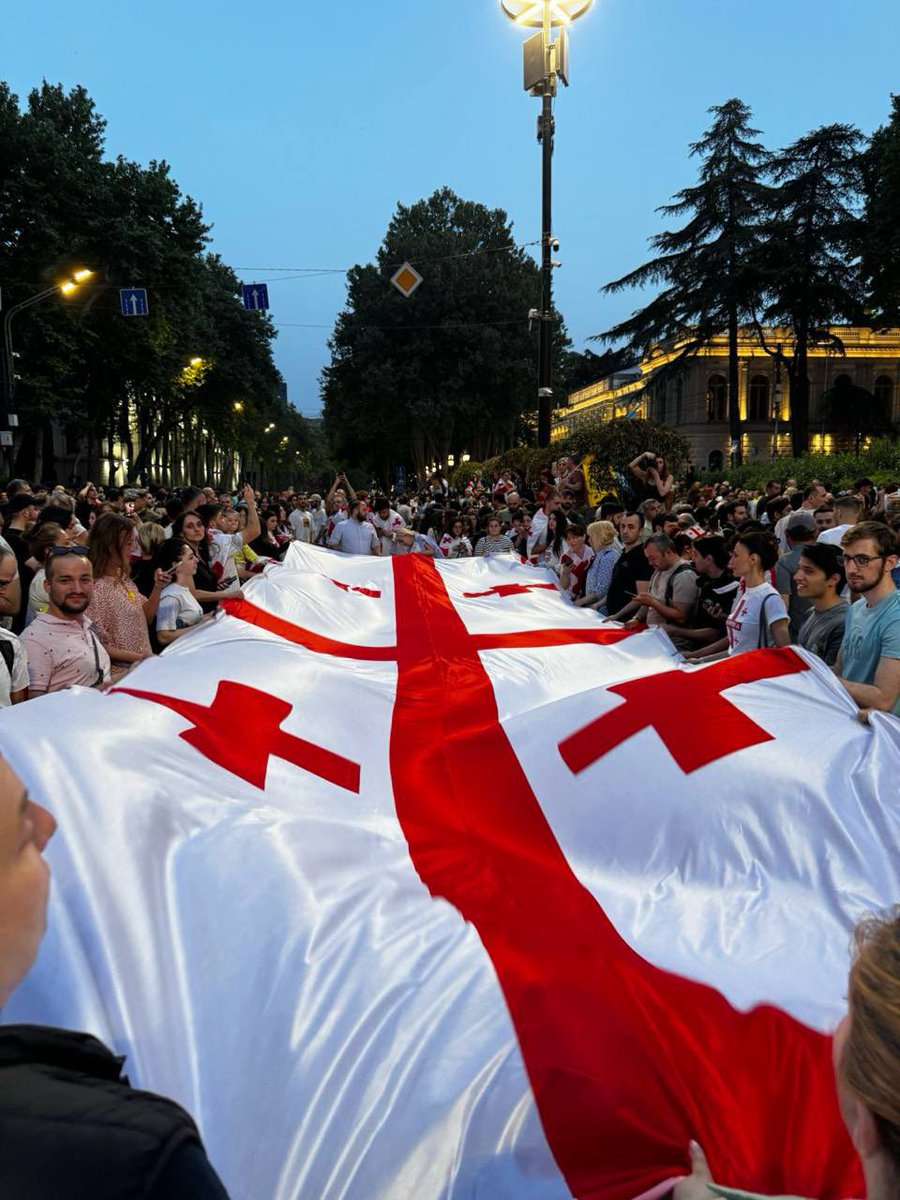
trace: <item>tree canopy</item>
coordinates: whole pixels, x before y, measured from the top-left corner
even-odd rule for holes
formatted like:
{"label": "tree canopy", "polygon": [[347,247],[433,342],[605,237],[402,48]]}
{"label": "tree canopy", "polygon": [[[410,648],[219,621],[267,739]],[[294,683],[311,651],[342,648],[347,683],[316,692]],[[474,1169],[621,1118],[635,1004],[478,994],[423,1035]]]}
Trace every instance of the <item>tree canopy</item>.
{"label": "tree canopy", "polygon": [[[465,200],[446,187],[410,206],[398,205],[373,264],[354,267],[349,273],[347,303],[330,338],[331,362],[323,374],[324,421],[338,459],[362,464],[386,481],[397,463],[411,464],[421,479],[427,463],[467,452],[480,461],[530,436],[536,402],[536,337],[529,332],[528,312],[540,303],[539,267],[515,241],[507,213]],[[407,260],[422,274],[423,282],[408,299],[390,284],[391,276]],[[560,325],[557,340],[560,358],[567,343]]]}
{"label": "tree canopy", "polygon": [[[143,166],[120,157],[111,162],[104,157],[105,123],[84,88],[44,84],[30,93],[24,111],[6,84],[0,84],[0,276],[5,310],[62,280],[76,267],[90,267],[94,276],[67,300],[55,295],[16,316],[12,325],[15,346],[16,402],[20,423],[16,452],[19,470],[40,475],[50,457],[49,422],[55,422],[79,440],[78,471],[95,472],[100,454],[111,459],[113,444],[125,445],[131,474],[147,479],[152,461],[163,462],[171,479],[205,476],[213,447],[239,452],[248,461],[276,463],[301,454],[310,439],[304,420],[279,396],[280,380],[272,359],[273,326],[265,315],[243,311],[235,273],[208,249],[210,229],[197,202],[183,194],[164,160]],[[118,289],[135,285],[149,289],[149,316],[128,319],[120,314]],[[277,454],[264,430],[273,423],[279,435]],[[191,372],[188,365],[199,358],[204,369]]]}

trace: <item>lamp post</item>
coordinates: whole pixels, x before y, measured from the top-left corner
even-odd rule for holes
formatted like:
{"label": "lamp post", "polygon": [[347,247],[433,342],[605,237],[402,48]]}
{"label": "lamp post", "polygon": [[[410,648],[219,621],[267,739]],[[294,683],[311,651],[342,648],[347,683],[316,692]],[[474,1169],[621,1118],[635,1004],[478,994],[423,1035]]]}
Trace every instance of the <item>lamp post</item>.
{"label": "lamp post", "polygon": [[[553,254],[559,247],[552,231],[552,164],[554,125],[552,106],[559,79],[568,87],[569,77],[567,28],[591,7],[595,0],[500,0],[505,15],[522,27],[540,29],[524,43],[524,88],[530,95],[541,98],[542,106],[538,124],[538,138],[542,148],[542,222],[541,245],[542,298],[539,322],[538,440],[541,448],[550,444],[553,407],[552,369],[552,339],[553,325],[552,288]],[[553,41],[553,29],[559,29],[559,37]]]}
{"label": "lamp post", "polygon": [[2,373],[3,395],[6,412],[13,411],[15,387],[14,362],[12,340],[12,321],[17,314],[56,294],[68,297],[76,291],[78,287],[93,275],[93,271],[85,268],[75,271],[67,280],[46,289],[13,306],[5,313],[3,321],[3,369]]}

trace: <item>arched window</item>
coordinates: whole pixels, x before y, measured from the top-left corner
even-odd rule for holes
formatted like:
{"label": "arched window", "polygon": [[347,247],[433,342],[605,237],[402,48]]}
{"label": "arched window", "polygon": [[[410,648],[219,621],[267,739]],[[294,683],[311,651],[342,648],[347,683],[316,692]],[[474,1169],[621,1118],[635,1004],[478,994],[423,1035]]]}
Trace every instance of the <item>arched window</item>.
{"label": "arched window", "polygon": [[886,375],[881,375],[876,378],[873,391],[877,403],[889,416],[892,412],[894,393],[894,384],[892,379]]}
{"label": "arched window", "polygon": [[722,471],[724,464],[724,456],[722,450],[714,450],[709,452],[708,459],[708,470],[713,471]]}
{"label": "arched window", "polygon": [[749,382],[748,405],[748,419],[752,422],[763,422],[769,420],[770,414],[770,382],[768,376],[758,374],[751,377]]}
{"label": "arched window", "polygon": [[728,386],[725,377],[717,374],[710,377],[707,388],[707,420],[712,421],[723,421],[727,419],[728,413]]}

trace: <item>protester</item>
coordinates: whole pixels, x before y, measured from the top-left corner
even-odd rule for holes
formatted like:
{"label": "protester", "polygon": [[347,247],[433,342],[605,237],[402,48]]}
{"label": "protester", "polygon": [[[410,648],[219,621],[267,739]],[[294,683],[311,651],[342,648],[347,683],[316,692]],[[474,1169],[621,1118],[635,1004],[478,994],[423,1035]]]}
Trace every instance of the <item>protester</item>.
{"label": "protester", "polygon": [[440,551],[444,557],[453,559],[473,556],[473,546],[464,532],[464,521],[459,517],[455,517],[450,522],[448,532],[443,535],[439,544]]}
{"label": "protester", "polygon": [[183,539],[191,546],[198,559],[196,572],[191,585],[191,589],[205,613],[214,611],[222,597],[219,582],[212,568],[210,558],[210,546],[205,525],[200,515],[193,510],[179,515],[173,523],[174,537]]}
{"label": "protester", "polygon": [[85,614],[93,595],[94,583],[91,562],[85,547],[53,546],[48,552],[44,585],[48,595],[48,612],[38,614],[21,636],[28,660],[30,698],[71,686],[100,687],[110,679],[110,658],[92,622]]}
{"label": "protester", "polygon": [[829,667],[835,664],[843,639],[846,617],[849,606],[840,595],[847,583],[840,548],[819,542],[802,546],[794,577],[798,596],[809,601],[811,607],[795,639],[797,644],[820,657]]}
{"label": "protester", "polygon": [[900,715],[900,595],[891,576],[892,569],[898,565],[896,537],[890,528],[877,522],[863,522],[845,532],[842,539],[843,561],[849,586],[860,598],[851,606],[847,615],[844,637],[834,669],[864,716],[872,709]]}
{"label": "protester", "polygon": [[381,555],[382,549],[381,540],[375,527],[367,520],[368,506],[364,500],[353,499],[347,509],[348,517],[335,525],[328,541],[328,547],[346,553],[368,555]]}
{"label": "protester", "polygon": [[[12,632],[0,627],[0,708],[25,701],[28,697],[29,679],[26,653],[19,638]],[[6,547],[0,547],[0,597],[16,582],[16,562],[14,553]]]}
{"label": "protester", "polygon": [[161,646],[165,646],[187,633],[203,620],[203,611],[190,586],[196,572],[198,563],[197,555],[187,542],[177,538],[165,540],[155,553],[154,564],[156,572],[170,581],[162,588],[156,618],[156,634]]}
{"label": "protester", "polygon": [[503,554],[514,554],[515,550],[512,542],[502,531],[502,523],[498,517],[492,516],[486,523],[485,534],[478,541],[475,546],[474,553],[476,557],[488,557]]}
{"label": "protester", "polygon": [[530,559],[537,564],[551,570],[558,575],[560,571],[562,556],[566,548],[565,538],[568,527],[568,523],[560,510],[550,511],[545,529],[545,540],[544,549]]}
{"label": "protester", "polygon": [[679,634],[682,641],[691,643],[697,648],[685,654],[686,661],[722,652],[728,649],[727,627],[726,623],[741,585],[728,568],[730,556],[726,539],[720,535],[707,535],[692,541],[692,560],[698,583],[698,596],[693,625],[681,628]]}
{"label": "protester", "polygon": [[620,621],[628,620],[637,613],[640,605],[634,598],[637,594],[648,591],[652,570],[643,549],[643,519],[637,512],[626,512],[619,524],[619,537],[623,546],[623,552],[615,564],[607,596],[607,610],[612,619]]}
{"label": "protester", "polygon": [[400,514],[392,509],[388,497],[381,496],[374,501],[372,509],[368,515],[368,519],[375,529],[381,542],[382,553],[390,555],[397,552],[397,543],[393,535],[400,529],[404,528],[404,521]]}
{"label": "protester", "polygon": [[625,625],[630,626],[645,622],[649,626],[659,626],[669,633],[678,649],[684,648],[679,637],[681,628],[688,626],[696,605],[698,593],[697,579],[691,564],[680,560],[673,541],[665,534],[653,534],[644,545],[644,551],[652,572],[648,591],[634,596],[635,603],[639,605],[637,613]]}
{"label": "protester", "polygon": [[295,506],[288,517],[294,540],[307,544],[313,543],[316,539],[317,532],[315,519],[310,509],[309,499],[304,495],[299,495],[295,501]]}
{"label": "protester", "polygon": [[[287,548],[287,544],[283,544],[277,535],[278,511],[274,508],[268,508],[262,513],[261,530],[257,537],[247,543],[252,551],[259,557],[264,557],[280,562]],[[239,547],[236,542],[236,538],[241,536],[241,534],[226,534],[234,539],[231,549],[236,573],[237,569],[236,561],[234,557],[237,552],[243,549],[243,541]]]}
{"label": "protester", "polygon": [[818,541],[824,544],[840,546],[843,535],[852,527],[860,521],[864,507],[862,502],[858,497],[851,495],[837,497],[833,503],[833,523],[831,527],[819,532]]}
{"label": "protester", "polygon": [[[887,913],[865,917],[855,929],[855,957],[849,971],[848,1011],[834,1034],[833,1057],[836,1090],[841,1115],[862,1166],[867,1200],[896,1200],[900,1178],[900,907]],[[692,1173],[675,1184],[673,1200],[716,1200],[749,1196],[733,1187],[725,1189],[714,1184],[705,1154],[697,1142],[691,1141],[688,1151]]]}
{"label": "protester", "polygon": [[766,574],[777,562],[777,544],[766,534],[750,532],[739,534],[734,541],[729,565],[734,575],[744,586],[726,622],[730,655],[768,646],[784,646],[790,644],[789,622],[786,607],[776,589],[766,578]]}
{"label": "protester", "polygon": [[587,572],[584,595],[575,601],[578,606],[591,607],[602,615],[606,615],[606,601],[615,565],[622,551],[616,545],[616,528],[610,521],[599,520],[590,524],[586,529],[589,543],[594,555]]}
{"label": "protester", "polygon": [[647,452],[640,455],[629,464],[629,469],[642,485],[642,499],[652,499],[664,505],[666,509],[671,508],[674,485],[674,480],[667,467],[664,457],[651,452]]}
{"label": "protester", "polygon": [[796,640],[800,628],[811,610],[811,598],[799,592],[796,581],[796,572],[802,551],[809,545],[815,543],[817,527],[813,514],[801,510],[791,514],[787,519],[784,531],[788,549],[779,559],[775,566],[775,585],[788,611],[791,637]]}
{"label": "protester", "polygon": [[576,601],[584,595],[587,573],[595,555],[588,541],[585,527],[576,521],[569,521],[565,535],[566,547],[560,559],[560,585],[572,601]]}

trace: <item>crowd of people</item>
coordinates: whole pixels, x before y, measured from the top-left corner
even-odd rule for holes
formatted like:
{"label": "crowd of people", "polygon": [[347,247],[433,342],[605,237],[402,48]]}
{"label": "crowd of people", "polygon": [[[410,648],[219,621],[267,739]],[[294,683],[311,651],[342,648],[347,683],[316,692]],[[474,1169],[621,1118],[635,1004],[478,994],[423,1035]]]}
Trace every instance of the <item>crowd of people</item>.
{"label": "crowd of people", "polygon": [[[16,703],[77,684],[101,688],[197,627],[296,540],[351,554],[421,554],[444,559],[505,555],[553,572],[569,601],[602,619],[663,629],[689,663],[795,642],[831,665],[861,710],[900,713],[899,486],[879,488],[864,478],[842,494],[823,482],[770,479],[760,496],[721,483],[679,486],[660,457],[648,452],[631,463],[632,494],[605,496],[592,505],[583,470],[564,457],[532,488],[508,472],[471,480],[457,493],[437,474],[419,494],[355,491],[342,472],[325,495],[286,490],[262,495],[248,485],[234,493],[202,488],[42,488],[14,479],[0,495],[0,704]],[[59,1030],[0,1027],[0,1135],[9,1149],[0,1156],[0,1190],[14,1194],[78,1195],[138,1191],[150,1197],[225,1197],[189,1116],[167,1100],[131,1090],[117,1060],[93,1039]],[[836,1082],[845,1121],[861,1159],[871,1200],[896,1196],[900,1174],[900,911],[862,925],[849,984],[850,1013],[835,1039]],[[30,799],[9,765],[0,762],[0,1004],[30,968],[43,930],[48,884],[41,853],[55,826],[51,816]],[[690,1145],[691,1174],[676,1188],[676,1200],[716,1195],[702,1150]],[[57,1152],[49,1157],[40,1146],[50,1128]],[[116,1130],[116,1154],[105,1131]]]}
{"label": "crowd of people", "polygon": [[553,572],[571,603],[633,629],[659,627],[690,664],[769,646],[800,645],[833,668],[864,715],[875,709],[900,715],[899,484],[878,488],[866,478],[841,493],[820,480],[770,479],[758,496],[723,482],[678,484],[662,458],[648,451],[629,464],[631,486],[591,504],[585,472],[571,457],[563,457],[531,487],[508,471],[470,479],[458,493],[437,473],[419,493],[355,491],[342,471],[325,495],[287,489],[261,494],[248,484],[235,493],[190,485],[175,493],[163,488],[39,488],[14,479],[0,495],[0,706],[77,684],[102,687],[121,678],[131,667],[198,626],[260,570],[283,559],[292,540],[355,555],[421,554],[450,559],[504,555]]}

